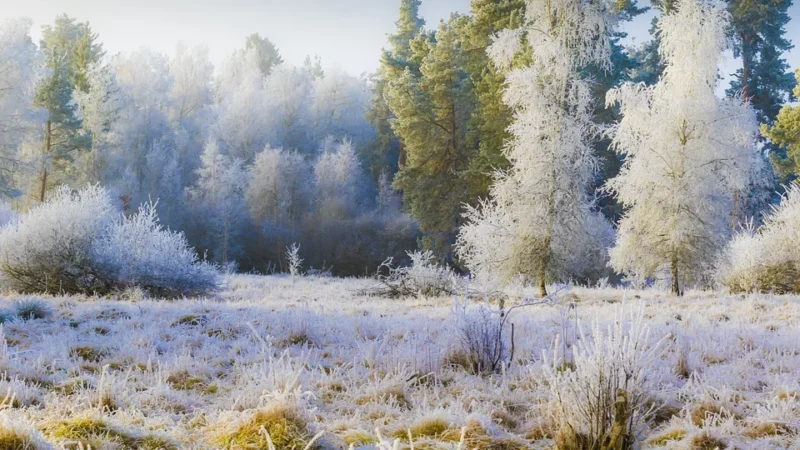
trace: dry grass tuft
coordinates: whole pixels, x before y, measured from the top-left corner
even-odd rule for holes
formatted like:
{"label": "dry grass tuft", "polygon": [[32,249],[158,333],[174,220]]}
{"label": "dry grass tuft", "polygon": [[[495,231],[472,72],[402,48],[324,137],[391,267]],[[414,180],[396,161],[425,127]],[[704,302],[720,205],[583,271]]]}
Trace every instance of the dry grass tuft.
{"label": "dry grass tuft", "polygon": [[[218,440],[217,444],[224,448],[232,450],[257,449],[270,450],[267,432],[275,449],[288,450],[304,450],[313,439],[313,434],[305,420],[293,409],[280,404],[276,404],[266,409],[260,410],[253,414],[251,418],[237,427],[234,431],[223,436]],[[313,445],[308,450],[320,450],[321,446]]]}

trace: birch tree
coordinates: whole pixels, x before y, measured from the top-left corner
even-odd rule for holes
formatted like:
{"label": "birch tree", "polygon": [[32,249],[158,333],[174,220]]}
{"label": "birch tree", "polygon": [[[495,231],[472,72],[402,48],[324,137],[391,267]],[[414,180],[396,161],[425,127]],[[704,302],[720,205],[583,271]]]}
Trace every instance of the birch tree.
{"label": "birch tree", "polygon": [[759,171],[760,157],[755,150],[757,127],[755,112],[740,97],[721,99],[715,95],[718,62],[727,46],[725,33],[729,23],[728,15],[721,7],[698,0],[681,0],[672,13],[662,17],[657,25],[660,41],[659,52],[666,66],[660,81],[652,87],[630,83],[610,92],[606,99],[610,104],[620,103],[622,119],[612,132],[614,149],[627,157],[621,172],[609,185],[626,207],[620,226],[617,243],[611,251],[611,265],[620,271],[643,279],[666,274],[670,280],[673,294],[681,295],[686,284],[699,281],[711,266],[717,253],[729,238],[736,221],[737,207],[748,193]]}
{"label": "birch tree", "polygon": [[496,37],[488,52],[498,66],[507,68],[526,43],[534,55],[529,66],[508,73],[504,101],[516,112],[509,130],[512,137],[504,152],[511,164],[508,170],[497,173],[489,197],[477,207],[466,207],[467,224],[461,228],[456,247],[459,255],[469,269],[478,276],[506,281],[519,275],[538,283],[540,295],[545,297],[547,281],[585,275],[591,269],[587,263],[602,258],[603,246],[598,244],[598,238],[609,235],[610,226],[593,209],[594,198],[587,194],[589,184],[597,168],[597,161],[592,151],[592,139],[596,131],[592,118],[592,95],[589,81],[580,76],[579,68],[591,64],[608,67],[610,54],[609,33],[615,22],[613,4],[605,1],[561,0],[527,0],[525,24],[517,30],[503,30]]}

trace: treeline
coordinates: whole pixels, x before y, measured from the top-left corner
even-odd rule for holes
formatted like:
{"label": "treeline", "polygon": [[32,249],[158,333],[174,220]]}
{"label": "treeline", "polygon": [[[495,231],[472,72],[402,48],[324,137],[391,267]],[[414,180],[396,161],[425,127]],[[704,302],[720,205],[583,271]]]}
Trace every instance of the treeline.
{"label": "treeline", "polygon": [[[369,77],[353,77],[312,57],[298,68],[283,62],[278,49],[267,39],[253,34],[215,72],[204,49],[179,46],[171,57],[143,50],[127,55],[107,56],[89,24],[62,15],[44,29],[38,46],[30,38],[30,21],[6,21],[0,33],[0,82],[5,86],[0,97],[0,192],[20,211],[47,199],[49,192],[63,184],[77,188],[93,182],[108,188],[125,212],[155,198],[162,223],[186,233],[190,243],[211,261],[243,270],[282,270],[285,246],[298,241],[307,265],[344,275],[370,272],[387,256],[399,258],[416,246],[432,250],[439,260],[476,273],[474,247],[463,239],[483,220],[493,217],[507,239],[486,245],[511,247],[511,255],[494,255],[518,262],[501,270],[535,280],[594,279],[612,274],[605,265],[618,228],[632,209],[625,187],[613,184],[636,149],[614,144],[615,134],[602,131],[624,122],[625,102],[606,102],[607,92],[628,82],[655,87],[669,75],[670,62],[661,21],[693,0],[638,2],[625,0],[592,2],[602,10],[603,27],[574,29],[575,24],[545,21],[553,36],[565,31],[602,42],[602,57],[585,57],[575,42],[561,48],[549,41],[536,43],[525,31],[542,18],[538,0],[473,0],[468,15],[455,15],[428,29],[419,14],[420,0],[401,0],[396,30],[390,34],[377,72]],[[798,167],[796,110],[786,106],[795,83],[783,55],[792,45],[784,36],[790,2],[729,0],[722,21],[725,35],[707,38],[729,40],[743,63],[726,94],[752,107],[763,132],[750,153],[771,159],[737,191],[729,225],[759,217],[781,183],[792,182]],[[566,162],[547,192],[533,189],[542,171],[555,166],[542,158],[519,170],[527,155],[541,155],[536,142],[557,142],[562,136],[526,133],[537,120],[547,120],[548,94],[529,104],[535,84],[552,85],[559,76],[567,87],[582,86],[581,91],[559,100],[570,114],[581,112],[571,124],[581,129],[574,152],[562,155]],[[519,202],[520,184],[530,183],[528,195],[551,197],[551,209],[565,212],[563,219],[527,222],[528,230],[551,227],[591,229],[589,234],[551,233],[544,241],[531,231],[509,237],[507,224],[529,219],[541,204]],[[635,47],[624,47],[621,26],[649,9],[656,8],[651,40]],[[548,64],[565,72],[547,75],[537,68],[554,48],[579,55],[565,67],[557,57]],[[645,271],[620,262],[614,269],[652,276],[663,265],[647,261]],[[715,72],[720,56],[708,51],[698,65]],[[695,271],[709,259],[701,256],[698,264],[678,263],[682,271]],[[499,205],[514,205],[520,217],[501,214]],[[558,3],[570,13],[580,12],[574,1]],[[590,245],[567,259],[577,241]],[[724,243],[715,242],[703,247],[710,253]]]}

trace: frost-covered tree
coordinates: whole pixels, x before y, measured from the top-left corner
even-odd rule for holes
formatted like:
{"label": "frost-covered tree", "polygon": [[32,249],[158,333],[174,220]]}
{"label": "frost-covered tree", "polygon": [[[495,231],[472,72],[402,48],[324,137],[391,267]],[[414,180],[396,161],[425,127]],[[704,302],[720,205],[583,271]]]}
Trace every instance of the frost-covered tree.
{"label": "frost-covered tree", "polygon": [[222,154],[216,142],[210,140],[201,157],[202,165],[197,171],[197,183],[187,191],[187,199],[193,209],[193,218],[196,229],[193,234],[198,247],[209,252],[209,259],[223,265],[236,261],[242,252],[242,238],[247,212],[244,195],[247,178],[242,161]]}
{"label": "frost-covered tree", "polygon": [[22,193],[19,176],[24,157],[21,153],[23,144],[39,138],[44,112],[33,107],[35,88],[40,76],[41,66],[36,47],[30,37],[31,22],[27,20],[8,20],[0,24],[0,197],[16,197]]}
{"label": "frost-covered tree", "polygon": [[321,140],[331,135],[338,136],[345,136],[352,140],[356,148],[360,147],[370,141],[374,136],[371,127],[364,117],[369,103],[369,91],[365,79],[351,76],[338,67],[333,67],[325,70],[323,76],[314,80],[313,85],[313,103],[311,109],[311,119],[313,126],[313,135],[316,140]]}
{"label": "frost-covered tree", "polygon": [[254,50],[236,52],[224,63],[216,81],[216,100],[214,108],[217,119],[213,126],[213,135],[219,142],[220,146],[226,154],[250,162],[265,146],[269,141],[269,118],[266,107],[267,103],[263,75],[259,67],[258,53]]}
{"label": "frost-covered tree", "polygon": [[[256,156],[254,163],[249,169],[249,181],[245,194],[252,219],[267,238],[293,237],[299,230],[303,216],[310,207],[313,174],[310,166],[299,153],[267,147]],[[290,242],[281,242],[276,245],[279,250]]]}
{"label": "frost-covered tree", "polygon": [[506,30],[499,33],[489,51],[496,64],[507,68],[526,42],[531,48],[534,55],[530,66],[509,72],[504,100],[516,111],[510,130],[512,137],[505,151],[511,165],[508,170],[497,174],[488,199],[477,207],[466,207],[467,224],[461,228],[456,247],[459,255],[469,269],[478,276],[506,281],[520,274],[539,285],[540,295],[546,295],[546,283],[550,280],[584,276],[591,269],[586,263],[599,259],[592,256],[603,253],[603,237],[608,235],[610,227],[593,209],[593,197],[588,194],[588,187],[598,164],[592,152],[592,139],[595,129],[592,119],[592,100],[590,82],[580,76],[579,68],[588,64],[607,65],[610,52],[608,34],[615,21],[612,2],[571,0],[552,2],[548,0],[528,0],[525,23],[517,30]]}
{"label": "frost-covered tree", "polygon": [[105,185],[110,184],[115,177],[113,173],[115,158],[120,157],[119,144],[121,122],[118,122],[129,99],[119,85],[115,71],[109,66],[93,65],[86,75],[89,88],[85,91],[78,91],[73,94],[73,98],[79,108],[79,117],[82,122],[82,128],[92,136],[92,151],[77,155],[75,163],[76,172],[73,180],[69,180],[72,186],[100,183]]}
{"label": "frost-covered tree", "polygon": [[264,76],[268,75],[273,67],[284,62],[276,46],[266,37],[261,37],[258,33],[254,33],[246,37],[245,48],[247,50],[254,49],[258,57],[257,59],[259,68]]}
{"label": "frost-covered tree", "polygon": [[212,114],[213,94],[213,67],[208,58],[208,48],[200,46],[189,49],[184,44],[179,44],[174,55],[169,61],[169,74],[171,81],[168,100],[169,118],[176,153],[182,176],[188,179],[199,164],[199,157],[203,149],[203,143],[207,140],[209,124],[215,120]]}
{"label": "frost-covered tree", "polygon": [[726,46],[727,12],[718,6],[699,0],[681,0],[673,13],[663,16],[657,25],[660,41],[660,54],[665,63],[664,74],[656,85],[627,84],[608,94],[608,102],[620,104],[622,119],[613,131],[613,147],[627,158],[620,174],[608,184],[626,207],[616,245],[611,251],[611,263],[615,269],[644,279],[668,273],[674,295],[680,295],[686,284],[700,281],[729,237],[738,217],[737,211],[750,191],[762,159],[755,150],[756,119],[752,108],[740,98],[721,99],[715,96],[718,63]]}
{"label": "frost-covered tree", "polygon": [[322,152],[314,164],[315,209],[323,220],[339,220],[354,217],[359,211],[361,190],[363,185],[361,164],[356,155],[352,143],[348,140],[337,141],[331,138],[325,144]]}
{"label": "frost-covered tree", "polygon": [[308,151],[312,148],[311,139],[311,119],[310,108],[313,91],[312,78],[309,73],[300,68],[283,64],[273,68],[270,74],[264,81],[264,89],[266,97],[266,109],[264,113],[268,119],[269,143],[274,146],[302,151]]}

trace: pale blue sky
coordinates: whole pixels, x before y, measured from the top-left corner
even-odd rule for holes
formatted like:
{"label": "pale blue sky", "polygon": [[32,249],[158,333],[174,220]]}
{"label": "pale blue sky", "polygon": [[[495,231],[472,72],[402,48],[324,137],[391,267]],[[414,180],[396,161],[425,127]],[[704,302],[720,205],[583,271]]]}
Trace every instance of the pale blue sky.
{"label": "pale blue sky", "polygon": [[[394,29],[399,0],[0,0],[0,17],[26,16],[34,20],[34,38],[38,40],[40,25],[52,22],[56,14],[66,12],[82,21],[88,20],[110,54],[129,51],[145,46],[170,54],[181,39],[190,46],[200,44],[208,46],[213,64],[219,65],[233,50],[242,46],[246,35],[255,32],[268,37],[276,44],[287,61],[299,65],[308,54],[320,54],[324,65],[337,64],[354,75],[377,68],[380,49],[385,46],[385,35]],[[454,12],[468,12],[470,0],[423,0],[421,12],[430,28]],[[648,39],[650,15],[628,26],[634,39],[638,42]],[[800,45],[800,24],[791,23],[788,28],[792,40]],[[795,49],[788,58],[793,68],[800,66],[800,50]],[[800,17],[800,2],[792,7],[792,17]],[[730,72],[737,64],[728,60],[722,72]]]}

